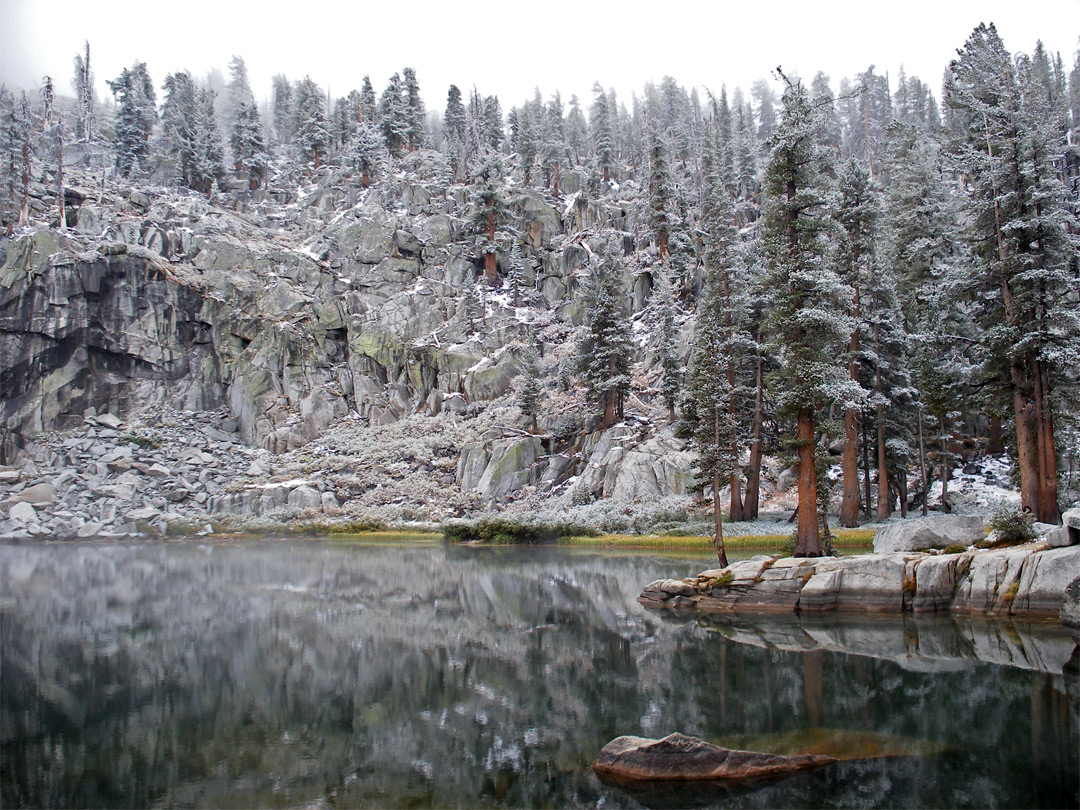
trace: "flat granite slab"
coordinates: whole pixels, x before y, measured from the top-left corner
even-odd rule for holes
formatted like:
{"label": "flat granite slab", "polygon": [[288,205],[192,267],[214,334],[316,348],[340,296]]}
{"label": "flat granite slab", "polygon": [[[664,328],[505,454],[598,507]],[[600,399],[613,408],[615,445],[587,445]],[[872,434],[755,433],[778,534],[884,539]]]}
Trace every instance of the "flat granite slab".
{"label": "flat granite slab", "polygon": [[1067,585],[1080,574],[1080,546],[1055,548],[1042,541],[1004,549],[967,551],[955,554],[911,552],[816,558],[776,558],[760,556],[734,563],[724,569],[712,569],[682,580],[657,580],[646,585],[637,600],[648,608],[711,613],[734,612],[820,612],[824,611],[911,612],[951,611],[964,614],[1012,616],[1031,618],[1059,618]]}

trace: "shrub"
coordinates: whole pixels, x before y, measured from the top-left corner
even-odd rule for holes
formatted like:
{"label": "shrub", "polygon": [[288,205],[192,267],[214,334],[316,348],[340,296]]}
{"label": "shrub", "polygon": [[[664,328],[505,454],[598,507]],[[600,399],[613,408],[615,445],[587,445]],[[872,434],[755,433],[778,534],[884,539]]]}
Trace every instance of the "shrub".
{"label": "shrub", "polygon": [[1029,542],[1035,539],[1035,533],[1033,527],[1033,518],[1030,513],[1025,512],[1018,508],[1003,502],[998,505],[988,523],[990,528],[997,531],[1000,545],[1014,545]]}
{"label": "shrub", "polygon": [[561,537],[580,536],[596,536],[600,533],[592,527],[570,522],[527,521],[506,516],[491,516],[473,520],[452,520],[444,522],[442,527],[444,539],[450,542],[478,542],[496,544],[527,544],[550,543]]}

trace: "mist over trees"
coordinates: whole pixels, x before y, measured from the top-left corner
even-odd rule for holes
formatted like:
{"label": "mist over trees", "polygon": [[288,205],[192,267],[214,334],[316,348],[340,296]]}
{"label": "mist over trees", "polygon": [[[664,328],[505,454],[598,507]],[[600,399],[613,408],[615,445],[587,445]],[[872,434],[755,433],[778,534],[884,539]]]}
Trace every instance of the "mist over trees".
{"label": "mist over trees", "polygon": [[[252,94],[243,57],[233,56],[222,92],[184,71],[154,81],[139,62],[107,81],[112,102],[95,99],[90,44],[73,58],[72,99],[50,81],[37,103],[0,89],[0,204],[7,233],[24,222],[32,153],[62,190],[65,146],[98,144],[110,150],[116,176],[214,195],[228,189],[259,193],[275,182],[304,183],[331,169],[355,172],[362,188],[389,182],[411,154],[427,151],[439,161],[445,188],[460,185],[479,276],[466,282],[494,288],[510,284],[516,306],[523,282],[523,235],[506,230],[507,195],[512,188],[535,190],[558,202],[578,232],[622,231],[633,248],[589,256],[575,375],[603,428],[622,418],[634,375],[627,270],[644,277],[650,303],[654,384],[679,434],[691,438],[699,453],[701,482],[712,494],[720,539],[720,488],[728,487],[731,520],[756,517],[762,453],[780,454],[797,465],[800,494],[796,554],[820,555],[829,530],[818,504],[833,485],[819,473],[833,450],[839,449],[842,526],[911,506],[925,510],[933,478],[942,481],[939,509],[947,511],[953,437],[978,434],[1014,458],[1023,507],[1043,522],[1060,520],[1064,460],[1078,457],[1080,422],[1080,52],[1070,66],[1038,44],[1029,54],[1008,52],[993,25],[979,25],[947,67],[941,94],[917,76],[879,74],[873,66],[837,82],[820,72],[808,79],[777,72],[747,88],[686,89],[670,76],[625,98],[596,82],[588,99],[538,91],[516,105],[469,86],[433,90],[425,103],[416,71],[406,65],[379,94],[368,77],[336,99],[311,78],[273,77],[271,98],[260,105]],[[534,421],[543,394],[531,382],[522,390],[522,408]],[[677,327],[692,322],[692,341],[679,353]],[[502,243],[517,249],[507,267],[496,258]],[[622,210],[618,228],[608,211]]]}

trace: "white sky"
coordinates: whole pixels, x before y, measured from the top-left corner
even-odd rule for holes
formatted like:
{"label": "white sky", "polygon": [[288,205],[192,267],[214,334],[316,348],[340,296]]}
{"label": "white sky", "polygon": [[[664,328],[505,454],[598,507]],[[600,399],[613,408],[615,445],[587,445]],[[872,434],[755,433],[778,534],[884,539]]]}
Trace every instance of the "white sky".
{"label": "white sky", "polygon": [[9,86],[37,89],[44,75],[51,75],[59,93],[69,95],[73,57],[89,39],[99,99],[110,97],[105,82],[136,61],[145,61],[158,89],[168,73],[186,69],[199,78],[216,66],[225,74],[232,54],[244,56],[257,100],[270,97],[270,76],[280,72],[295,80],[308,74],[336,98],[359,86],[366,73],[380,95],[390,75],[407,65],[416,69],[427,108],[443,110],[449,84],[499,96],[505,111],[529,98],[537,85],[545,98],[558,88],[565,102],[576,92],[587,108],[596,79],[627,101],[647,83],[671,75],[684,87],[745,89],[778,65],[809,80],[820,69],[830,76],[835,91],[842,76],[852,76],[872,65],[894,77],[900,65],[938,91],[945,66],[979,21],[994,22],[1010,52],[1030,52],[1039,38],[1071,68],[1080,42],[1080,0],[906,0],[877,3],[872,0],[772,0],[734,3],[727,0],[650,0],[628,3],[552,0],[529,4],[514,0],[415,0],[411,2],[227,0],[0,0],[0,80]]}

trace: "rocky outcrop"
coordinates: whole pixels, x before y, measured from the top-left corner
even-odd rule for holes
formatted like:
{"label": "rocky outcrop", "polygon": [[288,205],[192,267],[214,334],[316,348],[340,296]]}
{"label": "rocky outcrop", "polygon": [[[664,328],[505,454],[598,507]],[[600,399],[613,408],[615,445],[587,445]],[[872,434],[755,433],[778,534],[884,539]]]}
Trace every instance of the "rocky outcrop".
{"label": "rocky outcrop", "polygon": [[906,552],[930,549],[942,549],[955,545],[967,547],[986,537],[982,519],[978,516],[943,515],[932,517],[920,518],[893,523],[878,531],[874,538],[874,552],[879,553]]}
{"label": "rocky outcrop", "polygon": [[1062,516],[1062,525],[1051,528],[1044,536],[1047,542],[1054,547],[1062,547],[1080,544],[1080,507],[1074,507],[1064,512]]}
{"label": "rocky outcrop", "polygon": [[745,781],[779,777],[835,763],[835,758],[819,754],[785,755],[727,749],[696,738],[674,733],[660,740],[631,736],[618,737],[604,746],[591,767],[598,775],[620,781],[715,781],[722,780]]}
{"label": "rocky outcrop", "polygon": [[1076,577],[1066,586],[1059,616],[1063,625],[1080,630],[1080,577]]}
{"label": "rocky outcrop", "polygon": [[1080,567],[1080,547],[1052,548],[1042,542],[1013,548],[949,554],[911,553],[875,554],[838,558],[776,558],[760,556],[719,569],[709,570],[686,580],[658,580],[645,586],[639,600],[646,607],[707,612],[782,612],[861,611],[865,612],[948,611],[965,614],[1059,617],[1066,587]]}

